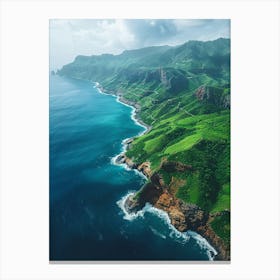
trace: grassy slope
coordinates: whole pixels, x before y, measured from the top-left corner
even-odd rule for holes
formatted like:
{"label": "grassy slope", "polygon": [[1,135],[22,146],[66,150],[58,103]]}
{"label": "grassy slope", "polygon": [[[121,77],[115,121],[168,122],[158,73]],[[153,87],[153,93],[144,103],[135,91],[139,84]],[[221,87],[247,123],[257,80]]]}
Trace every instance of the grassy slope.
{"label": "grassy slope", "polygon": [[[190,42],[178,47],[149,48],[133,51],[128,51],[118,56],[107,55],[103,56],[79,57],[72,63],[63,67],[61,74],[77,78],[100,82],[108,90],[120,90],[126,99],[137,102],[141,105],[140,116],[144,122],[153,126],[152,130],[147,134],[135,139],[131,148],[126,155],[139,163],[150,160],[152,169],[162,174],[165,182],[169,184],[176,196],[184,201],[196,204],[210,212],[219,212],[230,208],[230,111],[220,106],[224,98],[229,96],[229,40],[220,40],[209,42]],[[193,171],[177,172],[168,172],[161,168],[161,162],[167,160],[192,165]],[[215,231],[227,242],[229,227],[229,215],[222,218],[215,218],[212,224]],[[208,100],[199,100],[195,95],[195,91],[202,85],[207,86],[207,92],[211,95]],[[168,86],[163,83],[160,76],[159,67],[163,67],[169,82]],[[181,182],[177,186],[175,182]]]}
{"label": "grassy slope", "polygon": [[[177,190],[177,196],[185,201],[194,203],[209,211],[221,211],[230,208],[229,201],[229,178],[229,124],[230,120],[229,115],[229,110],[222,111],[224,112],[193,116],[186,116],[182,112],[177,114],[176,117],[163,118],[163,120],[156,123],[151,132],[143,136],[137,138],[133,143],[133,147],[127,152],[127,156],[132,158],[137,162],[150,161],[153,171],[162,172],[160,169],[160,164],[162,160],[177,161],[193,166],[194,172],[186,172],[183,174],[169,174],[170,179],[166,183],[170,182],[172,176],[175,178],[186,178],[186,184]],[[213,185],[208,185],[210,181]]]}

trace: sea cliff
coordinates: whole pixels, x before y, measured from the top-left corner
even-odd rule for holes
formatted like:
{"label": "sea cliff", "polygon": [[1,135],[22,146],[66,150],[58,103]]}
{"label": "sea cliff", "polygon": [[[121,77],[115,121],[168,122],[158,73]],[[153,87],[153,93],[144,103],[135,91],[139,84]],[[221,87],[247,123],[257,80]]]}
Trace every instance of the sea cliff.
{"label": "sea cliff", "polygon": [[132,118],[140,125],[146,128],[142,134],[123,141],[125,153],[113,159],[118,162],[126,165],[130,168],[136,169],[147,177],[147,184],[132,197],[127,200],[126,206],[129,211],[136,211],[142,207],[148,202],[168,213],[171,221],[178,230],[184,231],[190,229],[197,231],[210,242],[217,250],[218,254],[215,259],[230,260],[230,119],[230,40],[224,39],[219,39],[208,42],[188,42],[174,48],[157,48],[128,51],[116,56],[79,56],[71,63],[65,66],[59,71],[59,75],[91,81],[100,81],[105,88],[99,85],[99,89],[107,93],[117,96],[117,101],[133,107]]}
{"label": "sea cliff", "polygon": [[[125,207],[128,212],[136,212],[142,209],[146,203],[150,203],[155,207],[164,211],[168,214],[172,224],[176,229],[182,232],[189,230],[195,231],[203,237],[217,250],[217,254],[214,259],[226,261],[230,260],[230,249],[216,233],[211,226],[211,222],[216,215],[222,215],[226,213],[210,214],[208,213],[196,205],[184,202],[177,198],[172,190],[172,185],[167,185],[159,173],[152,173],[149,162],[145,162],[140,164],[136,164],[123,153],[116,158],[116,163],[121,164],[126,164],[129,168],[136,169],[144,174],[149,180],[137,193],[129,196],[125,203]],[[176,162],[166,162],[162,165],[167,165],[172,168],[182,171],[193,168],[192,167]]]}
{"label": "sea cliff", "polygon": [[[225,211],[214,214],[211,214],[194,204],[184,202],[175,196],[174,186],[175,182],[174,181],[167,185],[159,172],[154,172],[152,171],[150,162],[135,163],[133,160],[126,156],[126,153],[130,148],[133,143],[134,137],[123,140],[124,151],[115,157],[114,164],[124,164],[130,169],[134,169],[142,173],[149,181],[137,192],[129,196],[128,197],[125,202],[125,210],[130,213],[139,211],[148,203],[161,210],[165,211],[168,215],[173,226],[179,231],[184,232],[188,230],[194,231],[198,233],[208,241],[217,251],[217,255],[213,256],[214,260],[229,261],[230,259],[230,247],[216,234],[211,225],[214,217],[218,215],[220,216],[225,214],[230,211]],[[103,93],[117,96],[118,101],[134,108],[133,118],[141,125],[147,129],[142,133],[145,134],[151,131],[152,127],[146,124],[140,119],[139,114],[141,111],[141,106],[137,103],[124,98],[121,91],[106,90],[99,84],[97,84],[98,89]],[[163,169],[171,171],[182,172],[193,169],[192,165],[187,165],[180,162],[163,161],[160,166],[159,170]],[[178,185],[181,183],[177,181]]]}

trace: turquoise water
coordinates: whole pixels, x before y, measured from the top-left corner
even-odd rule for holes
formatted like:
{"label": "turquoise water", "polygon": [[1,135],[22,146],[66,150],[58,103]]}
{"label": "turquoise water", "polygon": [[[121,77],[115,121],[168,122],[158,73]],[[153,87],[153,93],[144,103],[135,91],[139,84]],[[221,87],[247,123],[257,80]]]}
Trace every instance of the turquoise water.
{"label": "turquoise water", "polygon": [[130,215],[124,212],[122,207],[125,196],[129,193],[137,190],[144,184],[145,179],[134,171],[129,170],[111,163],[112,158],[122,150],[122,140],[143,132],[144,128],[136,124],[131,118],[132,109],[116,101],[115,97],[109,95],[101,94],[92,83],[56,76],[50,76],[50,260],[208,260],[210,247],[201,237],[194,233],[180,233],[172,227],[166,214],[148,205],[136,215]]}

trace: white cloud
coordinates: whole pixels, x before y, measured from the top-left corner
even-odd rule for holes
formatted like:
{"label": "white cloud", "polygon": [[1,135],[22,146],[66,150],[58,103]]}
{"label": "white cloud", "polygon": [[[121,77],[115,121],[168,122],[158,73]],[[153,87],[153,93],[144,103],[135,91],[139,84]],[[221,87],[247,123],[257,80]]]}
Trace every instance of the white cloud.
{"label": "white cloud", "polygon": [[209,40],[221,37],[229,37],[229,21],[225,20],[183,20],[179,19],[167,20],[158,20],[154,19],[146,20],[103,19],[105,20],[91,19],[71,20],[63,19],[55,19],[50,21],[50,68],[59,68],[68,63],[74,60],[75,56],[80,54],[85,55],[108,53],[118,54],[127,49],[139,48],[152,45],[160,45],[165,44],[174,45],[183,43],[189,40]]}
{"label": "white cloud", "polygon": [[98,54],[107,52],[112,53],[117,53],[130,46],[134,44],[134,36],[128,29],[124,21],[125,20],[114,20],[116,21],[108,20],[98,21],[82,20],[82,23],[73,21],[70,22],[73,36],[73,40],[74,40],[77,48],[77,52],[80,50],[85,50],[91,54]]}

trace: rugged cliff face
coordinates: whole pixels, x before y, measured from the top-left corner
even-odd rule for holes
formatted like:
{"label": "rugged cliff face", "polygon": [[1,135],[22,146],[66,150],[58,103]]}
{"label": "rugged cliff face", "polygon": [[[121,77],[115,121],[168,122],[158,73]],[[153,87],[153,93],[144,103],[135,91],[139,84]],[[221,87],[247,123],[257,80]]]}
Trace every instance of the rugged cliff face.
{"label": "rugged cliff face", "polygon": [[[195,231],[204,237],[216,249],[218,253],[215,257],[215,260],[230,260],[230,249],[228,245],[224,243],[222,239],[217,235],[211,226],[214,216],[221,215],[224,213],[210,214],[198,207],[197,205],[186,203],[175,197],[174,192],[172,187],[174,182],[168,185],[165,182],[159,172],[152,173],[151,171],[149,162],[145,162],[141,164],[136,164],[122,153],[116,160],[117,163],[125,163],[128,167],[139,170],[149,179],[149,182],[142,187],[142,189],[135,194],[128,197],[125,203],[126,210],[129,212],[136,212],[142,209],[146,203],[150,203],[155,207],[164,211],[169,215],[172,225],[178,230],[182,232],[189,230]],[[179,162],[165,162],[160,166],[171,171],[183,171],[191,169],[193,168],[189,165],[185,165]]]}
{"label": "rugged cliff face", "polygon": [[191,41],[176,47],[154,47],[137,50],[127,51],[117,56],[107,55],[85,57],[81,56],[77,57],[74,62],[65,66],[59,71],[60,75],[92,81],[99,81],[106,88],[105,93],[117,95],[119,100],[135,108],[135,118],[147,128],[146,134],[125,141],[126,152],[118,157],[117,161],[140,171],[149,179],[147,184],[133,196],[129,197],[126,203],[127,211],[138,211],[148,202],[168,213],[172,223],[179,231],[194,230],[206,238],[216,249],[219,253],[216,259],[228,260],[230,255],[230,128],[230,39],[220,39],[207,42]]}
{"label": "rugged cliff face", "polygon": [[215,87],[207,86],[201,86],[195,91],[195,95],[198,100],[209,106],[210,105],[214,106],[214,110],[221,109],[229,109],[230,107],[230,100],[229,89],[224,89]]}

